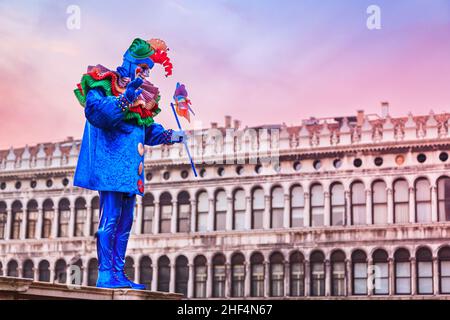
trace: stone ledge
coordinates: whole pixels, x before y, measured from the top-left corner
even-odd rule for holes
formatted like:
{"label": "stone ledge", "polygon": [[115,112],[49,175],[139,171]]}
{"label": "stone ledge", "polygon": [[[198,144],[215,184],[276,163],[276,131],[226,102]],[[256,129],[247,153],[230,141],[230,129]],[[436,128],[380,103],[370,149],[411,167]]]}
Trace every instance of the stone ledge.
{"label": "stone ledge", "polygon": [[83,286],[75,287],[62,284],[34,281],[30,279],[10,277],[0,277],[0,300],[33,300],[31,299],[50,300],[180,300],[184,295],[172,293],[146,291],[127,289],[108,289]]}

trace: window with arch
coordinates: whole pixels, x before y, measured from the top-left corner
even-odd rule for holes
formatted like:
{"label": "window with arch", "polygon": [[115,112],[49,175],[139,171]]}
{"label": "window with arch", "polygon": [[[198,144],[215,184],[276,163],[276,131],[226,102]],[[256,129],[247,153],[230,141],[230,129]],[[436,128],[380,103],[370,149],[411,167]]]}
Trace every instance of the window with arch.
{"label": "window with arch", "polygon": [[232,256],[231,261],[231,297],[244,297],[245,277],[245,259],[244,255],[240,253],[237,253]]}
{"label": "window with arch", "polygon": [[185,256],[181,255],[183,256],[178,256],[175,262],[175,292],[178,293],[183,294],[186,298],[188,289],[189,271],[188,260]]}
{"label": "window with arch", "polygon": [[38,280],[41,281],[46,282],[50,282],[50,265],[48,261],[47,260],[43,260],[39,263],[38,268]]}
{"label": "window with arch", "polygon": [[417,250],[416,255],[417,280],[417,290],[418,294],[433,294],[434,290],[433,285],[433,259],[431,250],[423,247]]}
{"label": "window with arch", "polygon": [[420,223],[426,223],[431,222],[431,193],[430,182],[425,178],[420,178],[416,180],[415,186],[416,192],[415,191],[416,201],[416,221]]}
{"label": "window with arch", "polygon": [[261,253],[253,253],[250,259],[251,269],[251,297],[264,297],[264,258]]}
{"label": "window with arch", "polygon": [[83,198],[77,198],[75,202],[75,215],[74,236],[76,237],[80,237],[84,236],[84,225],[87,217],[87,213],[86,200]]}
{"label": "window with arch", "polygon": [[331,284],[332,284],[331,288],[331,292],[333,296],[343,296],[346,294],[345,283],[346,276],[345,263],[345,254],[342,250],[338,250],[333,252],[330,258],[331,262],[331,269],[332,279]]}
{"label": "window with arch", "polygon": [[438,193],[438,207],[439,221],[450,221],[450,178],[448,177],[442,177],[440,178],[439,178],[437,183]]}
{"label": "window with arch", "polygon": [[262,188],[257,188],[252,191],[252,229],[262,229],[263,227],[263,218],[265,206],[265,197],[264,192]]}
{"label": "window with arch", "polygon": [[92,286],[95,287],[96,285],[98,274],[98,260],[95,258],[93,258],[89,260],[88,265],[88,286]]}
{"label": "window with arch", "polygon": [[41,235],[42,238],[49,238],[51,234],[52,228],[52,222],[54,218],[55,213],[54,204],[52,200],[50,199],[46,199],[43,204],[43,217]]}
{"label": "window with arch", "polygon": [[346,213],[345,204],[345,193],[343,184],[339,183],[333,183],[330,189],[331,209],[331,226],[339,226],[344,225],[345,219],[345,211]]}
{"label": "window with arch", "polygon": [[269,259],[270,265],[270,296],[275,297],[279,297],[284,296],[284,257],[280,252],[276,252],[271,255]]}
{"label": "window with arch", "polygon": [[27,205],[26,226],[26,235],[25,235],[27,239],[32,239],[36,237],[36,229],[38,214],[38,205],[36,200],[30,200]]}
{"label": "window with arch", "polygon": [[234,191],[233,200],[233,230],[244,230],[245,228],[245,218],[246,204],[246,200],[245,191],[241,189]]}
{"label": "window with arch", "polygon": [[196,230],[201,232],[203,231],[207,231],[208,225],[209,202],[207,191],[203,191],[198,194],[197,199],[197,213],[196,226]]}
{"label": "window with arch", "polygon": [[372,184],[372,200],[373,220],[374,224],[383,225],[387,224],[387,214],[388,216],[387,209],[388,205],[387,204],[387,190],[386,183],[380,180],[376,181]]}
{"label": "window with arch", "polygon": [[368,271],[367,256],[365,252],[361,250],[355,250],[351,256],[353,281],[352,282],[352,289],[353,295],[367,295],[368,291]]}
{"label": "window with arch", "polygon": [[213,276],[212,291],[213,289],[212,296],[215,297],[225,297],[225,289],[226,275],[225,264],[226,260],[224,255],[222,254],[217,254],[213,257],[212,262],[213,266],[212,271],[213,271],[212,278]]}
{"label": "window with arch", "polygon": [[224,190],[220,190],[215,194],[214,223],[214,230],[220,231],[221,230],[225,230],[226,228],[226,223],[227,201],[227,196],[225,191]]}
{"label": "window with arch", "polygon": [[407,181],[403,179],[395,180],[393,187],[394,212],[394,223],[409,223],[409,210],[410,212],[409,203],[409,186]]}
{"label": "window with arch", "polygon": [[7,218],[7,211],[6,209],[7,207],[5,202],[0,202],[0,239],[5,239],[5,233]]}
{"label": "window with arch", "polygon": [[207,261],[205,257],[201,255],[197,256],[194,260],[194,297],[199,298],[206,298],[206,294],[207,272]]}
{"label": "window with arch", "polygon": [[282,228],[283,226],[283,222],[284,200],[284,192],[282,187],[278,186],[272,189],[271,196],[271,228]]}
{"label": "window with arch", "polygon": [[89,234],[92,236],[97,232],[100,218],[99,200],[99,196],[95,196],[91,201],[91,217]]}
{"label": "window with arch", "polygon": [[146,289],[149,290],[151,289],[152,273],[152,261],[149,256],[144,256],[140,259],[139,266],[139,283],[145,285]]}
{"label": "window with arch", "polygon": [[177,199],[178,212],[177,221],[177,232],[189,232],[190,228],[190,217],[191,211],[190,196],[188,192],[187,191],[183,191],[178,194]]}
{"label": "window with arch", "polygon": [[303,187],[299,185],[291,187],[290,194],[291,208],[290,215],[290,219],[291,219],[290,223],[291,227],[304,227],[304,208],[305,202]]}
{"label": "window with arch", "polygon": [[450,247],[445,247],[440,249],[438,253],[439,267],[439,279],[440,293],[443,294],[449,294],[450,292]]}
{"label": "window with arch", "polygon": [[290,281],[290,293],[289,291],[290,296],[304,296],[305,292],[304,281],[305,277],[304,260],[304,255],[297,251],[291,254],[289,259]]}
{"label": "window with arch", "polygon": [[159,232],[162,233],[170,233],[171,231],[172,206],[172,197],[169,192],[164,192],[160,197],[160,219]]}
{"label": "window with arch", "polygon": [[351,186],[351,199],[352,221],[352,225],[361,225],[366,223],[366,205],[365,188],[363,183],[358,181],[359,182],[354,182]]}
{"label": "window with arch", "polygon": [[399,249],[394,253],[395,283],[395,293],[399,295],[411,294],[411,271],[410,254],[408,250],[404,249]]}
{"label": "window with arch", "polygon": [[153,233],[153,222],[155,207],[154,200],[154,196],[150,193],[146,193],[143,198],[142,201],[142,208],[143,212],[142,217],[141,234],[149,234]]}
{"label": "window with arch", "polygon": [[322,185],[318,184],[313,184],[315,185],[312,185],[310,190],[311,200],[311,220],[312,226],[323,226],[324,224],[324,191]]}
{"label": "window with arch", "polygon": [[55,279],[57,282],[58,283],[66,283],[67,279],[67,266],[66,262],[62,259],[59,259],[55,264]]}
{"label": "window with arch", "polygon": [[389,294],[389,271],[388,256],[387,252],[381,249],[377,249],[372,255],[374,268],[374,286],[373,293],[376,295],[384,295]]}
{"label": "window with arch", "polygon": [[23,212],[22,203],[17,200],[13,202],[12,207],[11,214],[12,212],[11,223],[11,229],[10,238],[13,239],[19,239],[20,237],[20,227],[22,222],[23,216]]}
{"label": "window with arch", "polygon": [[311,296],[325,296],[325,258],[324,254],[320,251],[315,251],[310,255],[311,273]]}
{"label": "window with arch", "polygon": [[12,277],[19,277],[18,266],[18,264],[16,260],[12,260],[8,262],[7,267],[7,276]]}
{"label": "window with arch", "polygon": [[34,279],[34,265],[32,260],[26,260],[23,264],[23,278],[32,279]]}
{"label": "window with arch", "polygon": [[130,280],[134,281],[135,276],[134,259],[128,256],[125,259],[125,264],[124,269],[125,273]]}
{"label": "window with arch", "polygon": [[170,261],[168,257],[167,256],[163,256],[158,259],[158,271],[157,282],[158,280],[157,287],[157,291],[165,292],[169,292],[170,282]]}
{"label": "window with arch", "polygon": [[59,224],[58,225],[58,237],[68,237],[69,235],[69,227],[70,213],[71,215],[70,208],[70,203],[68,199],[64,198],[65,199],[60,200],[58,207],[59,218],[58,219]]}

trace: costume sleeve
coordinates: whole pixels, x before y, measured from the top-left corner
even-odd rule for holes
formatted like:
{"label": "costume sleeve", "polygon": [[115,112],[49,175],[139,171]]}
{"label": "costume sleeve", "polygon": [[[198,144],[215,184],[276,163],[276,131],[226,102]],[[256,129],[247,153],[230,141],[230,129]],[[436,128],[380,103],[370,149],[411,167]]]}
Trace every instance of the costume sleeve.
{"label": "costume sleeve", "polygon": [[173,131],[172,129],[165,130],[163,126],[159,124],[155,123],[154,123],[147,127],[145,129],[145,144],[148,145],[153,146],[163,144],[172,144],[171,139]]}
{"label": "costume sleeve", "polygon": [[112,96],[105,96],[102,90],[98,89],[91,89],[87,95],[85,107],[85,116],[88,121],[94,126],[99,128],[108,130],[113,128],[123,120],[124,115],[120,107],[118,106],[116,98]]}

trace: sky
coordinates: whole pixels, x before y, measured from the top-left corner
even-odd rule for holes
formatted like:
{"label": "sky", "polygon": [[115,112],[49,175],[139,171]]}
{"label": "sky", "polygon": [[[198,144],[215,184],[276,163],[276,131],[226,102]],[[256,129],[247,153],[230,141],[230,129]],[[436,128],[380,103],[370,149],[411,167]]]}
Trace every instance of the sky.
{"label": "sky", "polygon": [[[85,122],[83,110],[72,93],[88,65],[102,64],[113,69],[122,63],[122,56],[134,38],[160,38],[166,41],[174,68],[173,76],[165,79],[163,68],[157,65],[151,72],[150,81],[159,87],[162,93],[161,112],[155,119],[167,128],[177,127],[169,106],[176,82],[186,84],[196,114],[195,119],[207,128],[211,122],[223,123],[225,114],[241,120],[244,125],[276,124],[299,125],[305,118],[354,115],[359,108],[368,113],[381,113],[380,101],[389,101],[391,116],[404,116],[409,112],[420,114],[447,112],[450,108],[450,0],[444,0],[339,0],[206,0],[90,1],[0,0],[0,149],[61,140],[69,136],[81,138]],[[367,9],[371,4],[380,7],[381,29],[367,29]],[[80,29],[68,28],[67,21],[70,16],[66,8],[75,4],[80,10]],[[187,129],[194,126],[183,122]]]}

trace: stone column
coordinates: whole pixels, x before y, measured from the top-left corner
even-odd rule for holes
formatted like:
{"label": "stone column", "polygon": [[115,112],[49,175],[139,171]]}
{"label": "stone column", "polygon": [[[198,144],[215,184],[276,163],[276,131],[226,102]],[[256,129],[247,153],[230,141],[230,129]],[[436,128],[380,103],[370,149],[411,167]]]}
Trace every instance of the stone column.
{"label": "stone column", "polygon": [[153,234],[157,234],[159,233],[160,215],[160,206],[159,201],[155,201],[154,204],[154,219],[153,230]]}
{"label": "stone column", "polygon": [[227,298],[231,296],[231,272],[230,263],[226,262],[228,263],[225,263],[225,298]]}
{"label": "stone column", "polygon": [[310,206],[310,197],[309,192],[304,192],[304,213],[303,211],[304,219],[304,226],[307,227],[311,226]]}
{"label": "stone column", "polygon": [[90,232],[92,220],[92,208],[90,205],[90,201],[89,201],[86,207],[86,218],[83,232],[85,237],[86,237],[90,236]]}
{"label": "stone column", "polygon": [[83,286],[87,286],[88,284],[88,266],[83,264],[82,268],[81,266],[83,276],[82,283]]}
{"label": "stone column", "polygon": [[197,218],[196,211],[197,209],[196,200],[191,200],[191,221],[190,219],[191,225],[191,232],[195,232],[196,230],[196,222]]}
{"label": "stone column", "polygon": [[233,201],[232,197],[227,197],[227,202],[226,221],[226,230],[231,231],[229,230],[233,230]]}
{"label": "stone column", "polygon": [[42,238],[42,234],[43,218],[44,212],[43,207],[39,207],[38,210],[38,214],[36,226],[36,239],[40,239]]}
{"label": "stone column", "polygon": [[28,199],[24,199],[24,202],[25,206],[23,207],[22,214],[22,219],[20,227],[20,230],[19,239],[24,240],[25,240],[26,236],[27,221],[28,211],[27,207],[26,206],[28,202]]}
{"label": "stone column", "polygon": [[331,268],[331,264],[330,260],[325,260],[325,296],[330,296],[331,294],[331,283],[332,279]]}
{"label": "stone column", "polygon": [[325,191],[324,194],[324,226],[330,226],[331,224],[331,214],[330,197],[330,193],[327,191]]}
{"label": "stone column", "polygon": [[353,294],[352,289],[352,281],[353,277],[352,270],[352,263],[350,259],[347,259],[345,262],[345,266],[346,270],[345,274],[346,292],[346,296],[349,296]]}
{"label": "stone column", "polygon": [[290,205],[290,195],[288,194],[284,194],[284,201],[283,220],[283,227],[286,228],[290,228],[291,224],[290,213],[291,212]]}
{"label": "stone column", "polygon": [[213,283],[212,274],[212,262],[210,262],[206,264],[207,271],[206,288],[206,298],[208,298],[212,297],[212,281]]}
{"label": "stone column", "polygon": [[151,287],[151,291],[157,291],[157,287],[158,275],[157,261],[154,261],[152,265],[152,272]]}
{"label": "stone column", "polygon": [[350,225],[352,224],[352,220],[351,216],[352,212],[351,207],[351,194],[350,190],[347,190],[343,193],[345,193],[346,214],[345,219],[345,225],[351,226]]}
{"label": "stone column", "polygon": [[193,291],[195,279],[194,268],[194,264],[189,264],[189,275],[187,293],[187,298],[193,298],[194,296],[194,289]]}
{"label": "stone column", "polygon": [[250,297],[251,295],[251,263],[249,262],[244,262],[245,268],[245,279],[244,292],[244,296],[246,297]]}
{"label": "stone column", "polygon": [[437,187],[433,185],[432,187],[431,185],[431,221],[433,222],[437,222],[438,220],[438,200]]}
{"label": "stone column", "polygon": [[389,281],[389,286],[388,291],[390,296],[394,295],[395,293],[395,277],[394,266],[394,262],[392,258],[389,258],[388,261],[388,265],[389,271],[388,269]]}
{"label": "stone column", "polygon": [[264,198],[265,203],[265,207],[263,215],[263,229],[270,229],[271,221],[271,213],[270,202],[271,198],[270,195],[265,195]]}
{"label": "stone column", "polygon": [[[367,277],[368,275],[367,288],[367,294],[368,296],[372,296],[374,293],[375,282],[374,277],[375,277],[373,260],[370,258],[368,258],[367,263],[368,272]],[[370,274],[369,272],[370,270]]]}
{"label": "stone column", "polygon": [[410,259],[411,277],[411,295],[413,295],[413,296],[417,294],[417,283],[416,279],[417,279],[416,261],[415,257],[411,257]]}
{"label": "stone column", "polygon": [[134,280],[136,283],[140,283],[140,273],[139,260],[136,260],[135,264],[134,265]]}
{"label": "stone column", "polygon": [[175,262],[172,262],[170,265],[170,277],[169,288],[169,292],[175,292],[175,285],[176,283],[175,274],[176,268],[175,270],[176,265]]}
{"label": "stone column", "polygon": [[387,191],[387,220],[388,224],[393,224],[394,222],[394,216],[393,197],[393,190],[390,188],[388,188]]}
{"label": "stone column", "polygon": [[174,234],[177,232],[178,211],[178,204],[176,200],[172,201],[172,207],[171,224],[171,233]]}
{"label": "stone column", "polygon": [[437,257],[433,257],[433,289],[434,295],[438,295],[439,293],[439,261]]}
{"label": "stone column", "polygon": [[7,208],[6,213],[7,211],[7,219],[5,233],[5,240],[9,240],[11,238],[11,234],[12,214],[12,210],[11,208]]}
{"label": "stone column", "polygon": [[306,296],[310,296],[311,294],[311,276],[310,267],[310,263],[307,259],[303,262],[305,263],[304,268],[304,283],[305,287],[304,294]]}
{"label": "stone column", "polygon": [[[50,274],[50,283],[55,283],[55,271],[54,264],[51,264],[49,268]],[[36,269],[35,273],[35,277],[36,281],[38,281],[39,277],[38,267],[36,265],[35,269]],[[66,282],[70,279],[69,274],[67,274],[66,281]]]}
{"label": "stone column", "polygon": [[284,266],[284,296],[290,296],[290,266],[289,261],[285,261]]}
{"label": "stone column", "polygon": [[416,221],[415,202],[415,189],[414,187],[410,187],[409,190],[409,222],[411,223],[415,223]]}
{"label": "stone column", "polygon": [[[33,263],[33,277],[34,281],[38,281],[39,277],[38,270],[38,266],[35,266]],[[52,279],[51,272],[50,270],[50,282],[54,282],[54,276]],[[52,270],[54,270],[54,268],[49,269]]]}
{"label": "stone column", "polygon": [[264,297],[268,297],[272,296],[270,294],[270,266],[269,262],[265,261],[264,262]]}
{"label": "stone column", "polygon": [[366,223],[367,225],[371,225],[374,224],[374,218],[372,212],[373,203],[372,198],[372,191],[371,189],[367,189],[365,190],[366,202]]}
{"label": "stone column", "polygon": [[215,221],[214,217],[215,211],[214,199],[213,198],[209,198],[211,199],[208,199],[209,203],[208,220],[207,225],[208,226],[207,231],[214,231],[214,225]]}
{"label": "stone column", "polygon": [[52,213],[53,215],[52,227],[51,234],[51,238],[56,239],[58,236],[59,215],[59,208],[57,207],[55,208],[54,209]]}
{"label": "stone column", "polygon": [[142,197],[137,197],[136,202],[137,206],[136,211],[136,217],[134,233],[137,235],[141,234],[142,232],[142,228],[143,212]]}
{"label": "stone column", "polygon": [[74,236],[75,222],[75,205],[70,205],[70,215],[69,224],[68,229],[69,227],[68,233],[68,237],[72,237]]}
{"label": "stone column", "polygon": [[251,212],[252,202],[251,204],[252,199],[251,196],[246,196],[246,200],[245,219],[245,229],[247,230],[251,230],[252,226],[252,210]]}

